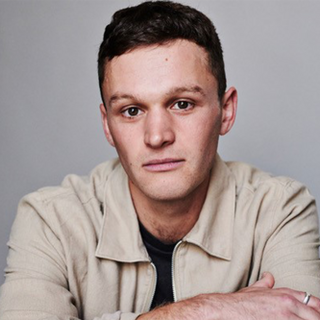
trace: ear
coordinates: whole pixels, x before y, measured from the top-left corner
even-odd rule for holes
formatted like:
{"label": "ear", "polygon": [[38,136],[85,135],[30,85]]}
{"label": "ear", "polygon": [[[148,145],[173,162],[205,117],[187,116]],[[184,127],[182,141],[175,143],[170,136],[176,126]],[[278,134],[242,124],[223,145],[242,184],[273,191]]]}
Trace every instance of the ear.
{"label": "ear", "polygon": [[111,146],[115,146],[113,138],[110,132],[108,122],[107,115],[107,111],[104,105],[105,104],[100,104],[100,108],[102,123],[104,132],[107,139]]}
{"label": "ear", "polygon": [[235,121],[237,108],[237,103],[238,99],[237,90],[233,87],[232,87],[226,91],[223,97],[221,104],[222,115],[222,119],[220,131],[220,135],[224,135],[230,131]]}

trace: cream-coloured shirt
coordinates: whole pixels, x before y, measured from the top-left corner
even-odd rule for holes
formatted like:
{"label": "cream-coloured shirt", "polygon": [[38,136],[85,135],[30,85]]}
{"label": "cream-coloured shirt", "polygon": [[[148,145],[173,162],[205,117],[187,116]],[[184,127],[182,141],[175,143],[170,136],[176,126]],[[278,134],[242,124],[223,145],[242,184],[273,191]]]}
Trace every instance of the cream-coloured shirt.
{"label": "cream-coloured shirt", "polygon": [[[19,205],[18,213],[11,232],[5,282],[1,289],[0,304],[0,320],[36,320],[41,319],[54,320],[81,319],[86,320],[135,319],[138,314],[149,310],[155,288],[157,274],[144,246],[141,238],[137,219],[130,195],[127,176],[119,162],[117,160],[104,163],[94,169],[89,177],[67,176],[60,187],[45,188],[23,198]],[[318,219],[314,199],[303,185],[287,177],[273,177],[243,163],[225,163],[217,156],[206,199],[199,218],[192,230],[176,246],[173,256],[173,286],[175,301],[202,293],[223,292],[233,292],[254,283],[265,270],[274,274],[277,287],[284,286],[308,292],[320,298],[320,263],[318,255],[319,240]]]}

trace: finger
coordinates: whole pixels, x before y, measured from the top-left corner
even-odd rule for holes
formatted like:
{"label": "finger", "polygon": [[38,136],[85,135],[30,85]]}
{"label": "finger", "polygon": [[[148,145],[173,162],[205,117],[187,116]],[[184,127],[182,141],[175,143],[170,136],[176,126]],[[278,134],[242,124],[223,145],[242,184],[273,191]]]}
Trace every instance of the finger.
{"label": "finger", "polygon": [[[316,297],[311,295],[311,296],[307,304],[307,306],[312,308],[320,314],[320,299]],[[298,300],[302,302],[302,304],[306,296],[306,293],[304,292],[299,292],[299,296]]]}
{"label": "finger", "polygon": [[297,311],[294,313],[305,319],[311,320],[314,319],[320,320],[320,299],[311,295],[309,302],[306,304],[303,302],[307,294],[304,292],[286,288],[273,289],[281,293],[282,297],[282,304],[288,304],[295,308],[292,309]]}
{"label": "finger", "polygon": [[[281,288],[280,290],[287,293],[291,295],[296,299],[303,304],[306,304],[303,302],[306,296],[306,292],[298,291],[290,289],[285,288]],[[316,297],[311,295],[311,296],[307,304],[307,306],[312,308],[319,313],[320,313],[320,299]],[[279,289],[275,289],[277,290]]]}
{"label": "finger", "polygon": [[254,283],[251,287],[256,287],[271,288],[269,289],[273,288],[275,282],[274,278],[272,274],[268,272],[264,272],[261,279]]}
{"label": "finger", "polygon": [[311,307],[300,302],[296,309],[295,315],[303,319],[308,320],[319,320],[320,318],[320,313]]}

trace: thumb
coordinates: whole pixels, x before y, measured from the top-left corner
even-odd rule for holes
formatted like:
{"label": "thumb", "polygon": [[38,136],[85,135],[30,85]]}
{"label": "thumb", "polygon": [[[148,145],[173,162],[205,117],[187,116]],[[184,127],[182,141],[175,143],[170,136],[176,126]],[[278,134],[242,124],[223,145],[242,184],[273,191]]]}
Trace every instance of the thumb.
{"label": "thumb", "polygon": [[268,272],[264,272],[261,278],[261,279],[254,283],[251,287],[259,287],[270,288],[270,289],[274,287],[275,282],[274,278],[272,274]]}

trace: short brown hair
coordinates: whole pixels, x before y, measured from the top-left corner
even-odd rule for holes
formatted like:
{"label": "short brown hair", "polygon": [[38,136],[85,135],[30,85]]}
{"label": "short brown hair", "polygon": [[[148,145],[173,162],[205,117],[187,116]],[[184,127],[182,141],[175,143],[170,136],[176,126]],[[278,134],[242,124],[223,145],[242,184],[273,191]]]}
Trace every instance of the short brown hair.
{"label": "short brown hair", "polygon": [[102,86],[104,79],[105,66],[108,61],[140,46],[166,43],[178,39],[183,39],[191,41],[204,48],[208,54],[210,67],[211,71],[218,83],[218,95],[221,100],[226,89],[226,78],[221,44],[215,28],[209,18],[197,10],[191,7],[169,1],[147,1],[133,7],[129,7],[115,12],[113,16],[110,24],[106,26],[102,43],[101,42],[98,58],[98,70],[100,91],[103,101],[102,90]]}

